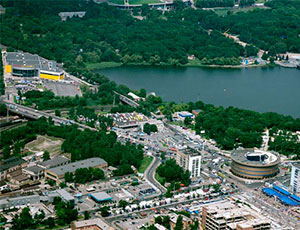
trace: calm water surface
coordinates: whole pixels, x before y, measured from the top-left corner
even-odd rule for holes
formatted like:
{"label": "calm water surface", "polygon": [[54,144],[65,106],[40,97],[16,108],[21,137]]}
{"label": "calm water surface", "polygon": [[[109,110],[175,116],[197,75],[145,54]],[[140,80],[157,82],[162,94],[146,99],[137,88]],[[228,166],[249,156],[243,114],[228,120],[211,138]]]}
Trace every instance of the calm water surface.
{"label": "calm water surface", "polygon": [[262,112],[271,111],[296,117],[300,117],[300,70],[276,67],[272,68],[225,69],[198,68],[196,67],[180,68],[170,67],[131,67],[121,67],[98,70],[97,72],[105,75],[110,79],[120,84],[124,84],[133,89],[145,88],[149,92],[153,91],[167,101],[185,102],[201,100],[206,103],[225,106],[233,106]]}

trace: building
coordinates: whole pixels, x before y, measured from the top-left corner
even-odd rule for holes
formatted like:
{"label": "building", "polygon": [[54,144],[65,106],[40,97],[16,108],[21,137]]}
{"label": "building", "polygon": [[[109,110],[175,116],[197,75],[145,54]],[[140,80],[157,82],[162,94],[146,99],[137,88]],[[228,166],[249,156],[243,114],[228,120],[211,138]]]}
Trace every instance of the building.
{"label": "building", "polygon": [[232,151],[231,156],[232,161],[231,166],[231,171],[233,174],[243,178],[254,179],[259,179],[272,177],[276,175],[279,171],[280,158],[278,154],[274,152],[270,152],[256,149],[240,149]]}
{"label": "building", "polygon": [[48,169],[57,167],[65,165],[70,163],[71,162],[70,159],[67,158],[62,156],[59,156],[55,157],[49,160],[43,162],[39,162],[38,165],[39,166],[45,169]]}
{"label": "building", "polygon": [[69,172],[70,173],[75,173],[76,170],[82,168],[87,168],[91,167],[96,168],[103,168],[107,167],[107,162],[100,158],[98,158],[94,157],[96,158],[91,158],[84,160],[75,162],[68,164],[67,164],[53,168],[46,169],[45,172],[45,178],[56,181],[57,184],[59,184],[64,177],[65,173]]}
{"label": "building", "polygon": [[40,202],[40,196],[38,195],[31,195],[27,196],[22,196],[18,197],[10,198],[1,199],[0,202],[0,209],[15,207],[22,206],[22,205],[35,204]]}
{"label": "building", "polygon": [[85,16],[86,12],[84,11],[78,11],[76,12],[61,12],[58,14],[62,21],[66,21],[69,18],[77,17],[81,18]]}
{"label": "building", "polygon": [[33,165],[35,166],[31,166],[23,169],[23,173],[28,175],[30,178],[30,179],[34,181],[34,180],[38,180],[44,177],[44,168],[41,167],[37,165]]}
{"label": "building", "polygon": [[[183,229],[189,229],[190,225],[194,222],[191,219],[183,215],[181,215],[182,217]],[[171,229],[174,229],[176,225],[178,217],[179,217],[179,215],[175,213],[172,213],[168,216],[170,216],[170,223]]]}
{"label": "building", "polygon": [[116,229],[110,226],[103,220],[99,218],[94,218],[96,219],[83,220],[79,221],[75,221],[71,223],[71,229],[74,230],[112,230]]}
{"label": "building", "polygon": [[0,170],[0,181],[7,179],[8,175],[13,173],[17,171],[22,169],[22,168],[26,167],[27,164],[26,161],[20,158],[16,157],[11,157],[13,158],[6,159],[1,161]]}
{"label": "building", "polygon": [[64,80],[64,71],[60,69],[55,61],[50,61],[39,56],[35,54],[35,55],[29,53],[17,52],[4,52],[5,62],[5,72],[10,74],[15,77],[39,77],[44,79],[55,80]]}
{"label": "building", "polygon": [[232,201],[225,200],[217,203],[212,203],[202,208],[202,219],[201,221],[203,229],[208,230],[219,230],[223,229],[230,230],[256,230],[260,229],[267,230],[271,229],[271,221],[262,215],[257,211],[244,204],[240,203],[235,203]]}
{"label": "building", "polygon": [[292,163],[292,168],[290,181],[290,185],[292,188],[293,193],[300,193],[300,163],[294,163],[293,165]]}
{"label": "building", "polygon": [[189,148],[185,148],[187,149],[179,150],[176,153],[176,163],[186,170],[189,170],[191,175],[191,178],[196,178],[200,177],[201,167],[201,153],[196,150]]}
{"label": "building", "polygon": [[67,203],[70,203],[75,204],[75,198],[68,192],[64,189],[60,189],[56,190],[56,192],[58,195],[62,200],[63,201]]}
{"label": "building", "polygon": [[184,118],[190,117],[188,118],[194,119],[195,117],[196,116],[192,113],[186,111],[183,111],[179,112],[175,112],[172,117],[174,119],[172,120],[179,121],[183,121],[186,119]]}
{"label": "building", "polygon": [[90,193],[90,197],[98,203],[106,201],[112,200],[112,197],[110,196],[105,192],[96,192],[91,194]]}

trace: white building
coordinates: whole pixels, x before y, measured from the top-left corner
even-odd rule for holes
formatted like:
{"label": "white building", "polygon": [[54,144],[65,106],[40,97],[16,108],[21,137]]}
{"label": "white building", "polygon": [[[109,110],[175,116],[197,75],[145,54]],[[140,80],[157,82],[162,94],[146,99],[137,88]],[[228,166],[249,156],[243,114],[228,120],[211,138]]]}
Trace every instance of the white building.
{"label": "white building", "polygon": [[292,186],[292,191],[295,193],[299,193],[300,191],[300,163],[294,163],[296,164],[292,164],[292,169],[290,183],[291,188]]}
{"label": "white building", "polygon": [[187,148],[180,151],[177,151],[176,156],[176,163],[186,170],[189,170],[191,175],[190,177],[193,178],[198,178],[200,177],[201,167],[201,153],[195,150],[190,148]]}

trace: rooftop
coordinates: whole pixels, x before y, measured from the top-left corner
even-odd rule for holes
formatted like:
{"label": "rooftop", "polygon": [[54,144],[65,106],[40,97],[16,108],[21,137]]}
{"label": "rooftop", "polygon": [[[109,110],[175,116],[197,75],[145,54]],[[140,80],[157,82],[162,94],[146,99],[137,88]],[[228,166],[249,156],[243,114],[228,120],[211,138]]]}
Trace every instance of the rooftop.
{"label": "rooftop", "polygon": [[40,172],[44,171],[44,168],[41,167],[37,165],[33,165],[35,166],[31,166],[24,169],[24,170],[32,172],[35,174],[39,174]]}
{"label": "rooftop", "polygon": [[96,226],[103,230],[110,230],[115,229],[111,227],[101,219],[100,218],[96,218],[94,219],[85,220],[79,221],[74,221],[72,224],[75,228],[76,229],[92,226]]}
{"label": "rooftop", "polygon": [[59,194],[60,198],[61,197],[66,201],[73,201],[74,199],[74,197],[68,192],[64,189],[58,189],[60,190],[56,190],[57,194]]}
{"label": "rooftop", "polygon": [[232,160],[233,160],[242,164],[252,165],[255,166],[264,166],[275,165],[280,163],[280,158],[278,154],[272,151],[270,151],[272,152],[255,149],[238,149],[232,151],[231,156]]}
{"label": "rooftop", "polygon": [[62,164],[66,163],[70,161],[68,158],[60,156],[57,156],[52,159],[39,163],[39,165],[43,167],[48,169],[51,168],[55,167]]}
{"label": "rooftop", "polygon": [[198,151],[194,149],[190,148],[186,148],[180,151],[181,152],[186,155],[195,156],[201,155],[202,154]]}
{"label": "rooftop", "polygon": [[16,157],[13,157],[2,161],[0,167],[0,172],[8,170],[8,169],[22,164],[26,162],[26,161],[20,158]]}
{"label": "rooftop", "polygon": [[6,60],[7,64],[14,66],[25,67],[30,67],[46,71],[52,71],[56,72],[59,71],[59,67],[58,69],[57,64],[55,61],[50,61],[39,56],[35,54],[34,55],[29,53],[19,52],[7,52],[6,56]]}
{"label": "rooftop", "polygon": [[292,163],[292,167],[293,166],[297,168],[300,169],[300,162],[295,162],[297,163]]}
{"label": "rooftop", "polygon": [[76,171],[76,169],[83,168],[95,167],[103,164],[108,163],[101,158],[98,158],[94,157],[96,158],[91,158],[84,160],[75,162],[61,166],[59,166],[48,170],[58,175],[63,175],[67,172],[68,172],[72,173]]}
{"label": "rooftop", "polygon": [[99,202],[102,201],[110,200],[113,198],[110,196],[105,192],[96,192],[89,195]]}

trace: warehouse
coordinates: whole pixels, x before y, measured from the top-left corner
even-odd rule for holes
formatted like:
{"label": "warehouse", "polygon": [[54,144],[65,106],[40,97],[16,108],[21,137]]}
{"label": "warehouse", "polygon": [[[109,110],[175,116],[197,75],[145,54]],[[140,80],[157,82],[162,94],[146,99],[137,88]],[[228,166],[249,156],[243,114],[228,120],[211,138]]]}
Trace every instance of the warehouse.
{"label": "warehouse", "polygon": [[108,166],[107,162],[105,161],[101,158],[98,158],[94,157],[96,158],[90,158],[85,160],[79,161],[64,165],[53,168],[46,169],[45,172],[45,178],[48,179],[56,181],[57,184],[59,184],[64,177],[65,173],[69,172],[70,173],[75,173],[76,170],[82,168],[90,168],[88,167],[97,168],[104,168]]}
{"label": "warehouse", "polygon": [[231,154],[232,163],[231,164],[231,172],[236,175],[243,178],[254,179],[260,179],[272,177],[276,175],[279,171],[280,158],[278,154],[274,152],[269,152],[256,149],[240,149],[234,150]]}
{"label": "warehouse", "polygon": [[55,80],[64,80],[64,72],[57,65],[56,61],[50,61],[41,57],[37,55],[33,55],[29,53],[17,52],[4,52],[5,60],[5,72],[10,74],[15,77],[27,77],[25,78],[39,77],[44,79]]}

